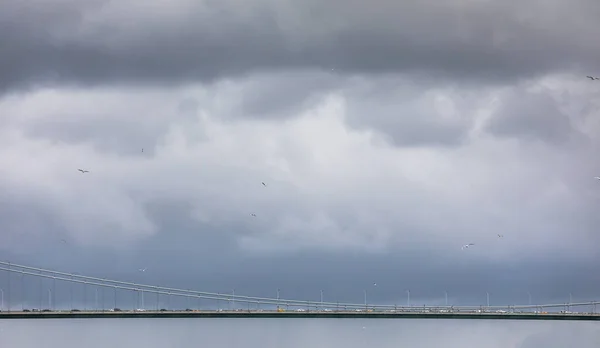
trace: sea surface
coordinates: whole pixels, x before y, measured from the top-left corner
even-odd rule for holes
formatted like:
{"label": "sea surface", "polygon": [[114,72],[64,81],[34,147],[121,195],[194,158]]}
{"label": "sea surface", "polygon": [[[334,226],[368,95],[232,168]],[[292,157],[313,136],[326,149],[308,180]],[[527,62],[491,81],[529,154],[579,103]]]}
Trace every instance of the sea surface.
{"label": "sea surface", "polygon": [[49,347],[72,348],[138,347],[151,348],[165,347],[184,348],[190,347],[299,348],[327,348],[334,347],[353,348],[376,347],[380,348],[417,347],[434,348],[438,347],[455,348],[600,348],[600,322],[548,321],[468,320],[353,319],[315,319],[309,318],[277,319],[197,318],[175,319],[144,319],[140,318],[120,319],[66,319],[0,320],[0,348],[30,348]]}

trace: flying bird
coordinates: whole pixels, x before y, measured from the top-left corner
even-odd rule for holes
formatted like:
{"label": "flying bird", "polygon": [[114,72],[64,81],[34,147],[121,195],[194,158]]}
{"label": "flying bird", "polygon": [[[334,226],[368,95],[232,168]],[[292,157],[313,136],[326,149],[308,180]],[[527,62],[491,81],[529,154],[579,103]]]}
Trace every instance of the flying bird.
{"label": "flying bird", "polygon": [[256,214],[255,213],[251,213],[251,216],[256,217]]}
{"label": "flying bird", "polygon": [[138,271],[143,272],[147,271],[146,270],[146,268],[142,268],[144,269],[138,269]]}
{"label": "flying bird", "polygon": [[588,78],[592,80],[595,80],[595,78],[591,76],[585,76]]}
{"label": "flying bird", "polygon": [[500,238],[501,238],[505,237],[501,234],[498,234],[499,239]]}
{"label": "flying bird", "polygon": [[89,173],[89,170],[78,169],[78,171],[80,171],[82,173]]}
{"label": "flying bird", "polygon": [[266,187],[266,185],[263,181],[262,184],[262,185]]}
{"label": "flying bird", "polygon": [[465,245],[461,248],[463,250],[469,248],[471,246],[476,245],[472,243],[470,243]]}
{"label": "flying bird", "polygon": [[596,176],[595,179],[600,180],[600,177]]}

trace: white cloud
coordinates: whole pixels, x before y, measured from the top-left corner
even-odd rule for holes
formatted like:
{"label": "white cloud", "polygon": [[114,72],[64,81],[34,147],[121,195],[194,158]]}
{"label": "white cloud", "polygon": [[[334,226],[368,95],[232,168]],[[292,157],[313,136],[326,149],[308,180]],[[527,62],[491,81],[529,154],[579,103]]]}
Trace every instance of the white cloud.
{"label": "white cloud", "polygon": [[[181,201],[190,204],[193,219],[212,228],[198,233],[219,233],[219,226],[238,226],[234,234],[243,249],[263,252],[296,249],[323,249],[402,250],[413,248],[432,248],[440,252],[461,254],[460,245],[471,242],[477,245],[468,254],[498,260],[559,251],[595,255],[597,238],[591,234],[593,211],[587,204],[600,197],[591,193],[594,161],[588,157],[597,146],[599,133],[591,129],[589,117],[581,125],[591,140],[558,150],[543,143],[530,143],[508,138],[496,138],[484,132],[480,118],[489,118],[504,100],[498,90],[481,91],[482,101],[470,108],[459,108],[469,114],[446,113],[461,102],[462,93],[441,89],[413,93],[440,104],[427,111],[432,121],[457,117],[470,120],[467,142],[457,147],[392,147],[381,133],[370,128],[349,128],[346,118],[361,101],[361,95],[338,89],[308,105],[293,118],[269,119],[230,117],[236,108],[223,108],[224,100],[236,103],[221,85],[214,87],[189,87],[172,90],[99,89],[76,91],[67,89],[45,90],[0,100],[1,129],[0,134],[0,188],[53,213],[67,232],[80,243],[110,246],[133,242],[157,233],[170,233],[159,228],[146,208],[149,203]],[[554,97],[567,94],[583,106],[587,92],[572,82],[569,90],[554,84]],[[406,119],[422,117],[412,106],[393,105]],[[199,106],[180,113],[177,106],[186,98],[194,98]],[[420,131],[406,120],[404,132]],[[80,166],[92,171],[84,176],[76,171]],[[29,229],[9,232],[24,234],[39,233]],[[101,143],[110,143],[114,146],[108,150]],[[363,114],[364,120],[377,115]],[[77,137],[83,129],[87,137]],[[498,241],[497,232],[506,236]]]}

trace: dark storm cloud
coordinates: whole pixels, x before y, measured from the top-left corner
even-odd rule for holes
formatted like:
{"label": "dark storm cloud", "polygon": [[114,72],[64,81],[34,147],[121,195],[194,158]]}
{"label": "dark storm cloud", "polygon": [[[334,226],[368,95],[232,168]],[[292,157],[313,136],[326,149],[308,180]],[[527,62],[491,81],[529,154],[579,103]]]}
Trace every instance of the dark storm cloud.
{"label": "dark storm cloud", "polygon": [[257,0],[240,4],[235,1],[196,3],[177,1],[164,8],[159,5],[152,7],[141,1],[80,3],[73,1],[54,3],[10,0],[0,4],[2,30],[0,37],[1,88],[5,90],[50,81],[83,84],[112,83],[169,83],[215,79],[260,70],[279,68],[318,68],[349,73],[426,72],[430,78],[447,76],[492,80],[515,79],[577,68],[598,69],[600,52],[594,44],[599,27],[594,15],[597,6],[596,2],[580,0],[573,4],[551,2],[543,7],[532,1],[433,3],[429,1],[395,3],[384,1],[372,3],[339,1],[272,4]]}

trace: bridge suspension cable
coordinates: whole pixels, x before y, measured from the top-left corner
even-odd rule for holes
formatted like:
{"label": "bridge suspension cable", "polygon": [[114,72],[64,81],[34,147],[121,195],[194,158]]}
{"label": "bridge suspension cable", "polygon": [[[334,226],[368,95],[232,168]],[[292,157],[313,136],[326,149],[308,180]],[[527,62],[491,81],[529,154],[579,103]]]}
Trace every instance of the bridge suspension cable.
{"label": "bridge suspension cable", "polygon": [[[194,298],[218,301],[236,301],[249,304],[270,305],[314,308],[333,307],[351,309],[385,309],[422,308],[413,306],[381,305],[372,304],[345,303],[318,301],[297,300],[277,298],[249,296],[190,290],[121,281],[103,278],[87,276],[12,263],[0,260],[0,270],[29,276],[107,288],[138,292],[143,292],[189,298]],[[550,308],[559,308],[567,306],[582,306],[591,305],[596,306],[600,301],[536,305],[484,306],[424,306],[423,308],[451,308],[466,310],[475,310],[483,307],[489,309],[504,309],[509,308],[514,310],[521,309]]]}
{"label": "bridge suspension cable", "polygon": [[[71,277],[71,279],[65,279],[65,281],[69,281],[77,279],[82,279],[99,282],[112,284],[116,284],[127,287],[134,287],[140,291],[157,292],[159,291],[168,292],[172,295],[179,293],[182,297],[184,294],[195,295],[193,297],[221,300],[231,300],[234,296],[236,301],[266,304],[272,304],[276,303],[294,306],[305,306],[309,304],[346,307],[355,307],[364,308],[365,304],[349,303],[327,302],[300,300],[296,300],[280,298],[259,297],[218,293],[189,290],[143,284],[131,282],[120,281],[102,278],[86,276],[34,267],[11,263],[10,262],[0,261],[0,265],[4,265],[8,268],[0,268],[2,270],[21,273],[11,267],[50,274]],[[369,305],[369,307],[382,308],[389,308],[389,305]],[[29,275],[36,276],[43,276],[38,273],[32,273]],[[108,285],[105,284],[101,286],[113,287],[115,285]],[[47,276],[47,278],[52,278],[52,276]]]}

